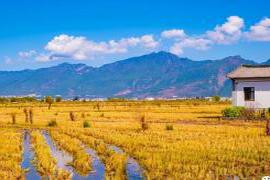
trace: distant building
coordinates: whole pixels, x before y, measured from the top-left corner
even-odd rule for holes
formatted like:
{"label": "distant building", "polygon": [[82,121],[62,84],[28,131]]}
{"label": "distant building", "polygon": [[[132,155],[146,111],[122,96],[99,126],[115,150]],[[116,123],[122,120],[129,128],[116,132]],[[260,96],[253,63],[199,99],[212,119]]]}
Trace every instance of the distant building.
{"label": "distant building", "polygon": [[229,75],[226,76],[232,80],[232,101],[234,106],[243,106],[251,108],[269,108],[270,106],[270,65],[242,65],[234,71],[228,74]]}

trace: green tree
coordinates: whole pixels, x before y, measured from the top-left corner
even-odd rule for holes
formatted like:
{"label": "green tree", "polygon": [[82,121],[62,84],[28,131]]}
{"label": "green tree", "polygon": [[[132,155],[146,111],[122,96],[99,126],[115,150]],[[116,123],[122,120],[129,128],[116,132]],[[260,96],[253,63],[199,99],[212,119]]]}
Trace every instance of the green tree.
{"label": "green tree", "polygon": [[62,101],[62,97],[61,96],[57,96],[55,99],[56,102],[61,102]]}
{"label": "green tree", "polygon": [[213,96],[212,99],[214,102],[220,102],[221,99],[220,96]]}
{"label": "green tree", "polygon": [[54,99],[50,96],[46,96],[45,98],[45,102],[48,103],[48,109],[50,109],[52,104],[54,101]]}

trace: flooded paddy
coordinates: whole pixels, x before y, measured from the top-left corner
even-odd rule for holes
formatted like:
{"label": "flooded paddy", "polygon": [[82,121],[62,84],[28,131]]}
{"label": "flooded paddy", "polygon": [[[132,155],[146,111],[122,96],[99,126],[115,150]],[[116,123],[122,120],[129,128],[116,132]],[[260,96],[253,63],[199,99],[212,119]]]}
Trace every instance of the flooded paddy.
{"label": "flooded paddy", "polygon": [[34,156],[34,154],[31,147],[30,136],[29,132],[27,131],[25,131],[23,137],[24,137],[23,144],[23,161],[21,165],[22,168],[27,170],[25,177],[27,179],[41,179],[40,175],[38,173],[33,165],[31,161],[33,160]]}

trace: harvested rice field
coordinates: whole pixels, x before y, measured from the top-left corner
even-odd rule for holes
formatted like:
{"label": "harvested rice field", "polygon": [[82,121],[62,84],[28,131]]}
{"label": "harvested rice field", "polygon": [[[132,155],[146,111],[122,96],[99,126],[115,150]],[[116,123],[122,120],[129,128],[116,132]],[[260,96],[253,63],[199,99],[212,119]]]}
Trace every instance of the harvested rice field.
{"label": "harvested rice field", "polygon": [[230,106],[229,102],[189,101],[172,101],[114,101],[92,102],[65,102],[53,103],[49,110],[48,104],[40,102],[24,103],[4,103],[0,105],[0,131],[1,135],[0,148],[0,178],[5,179],[138,179],[219,179],[236,178],[243,179],[247,178],[254,179],[259,179],[270,174],[270,137],[265,135],[265,121],[224,120],[220,118],[222,109]]}

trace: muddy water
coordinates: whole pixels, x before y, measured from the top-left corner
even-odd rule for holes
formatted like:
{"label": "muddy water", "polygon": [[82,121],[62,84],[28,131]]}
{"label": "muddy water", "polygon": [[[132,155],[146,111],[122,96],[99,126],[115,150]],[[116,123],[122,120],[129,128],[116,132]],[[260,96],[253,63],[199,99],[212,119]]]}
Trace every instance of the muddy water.
{"label": "muddy water", "polygon": [[73,167],[66,165],[70,162],[72,162],[73,158],[72,156],[71,156],[67,153],[58,149],[54,144],[51,138],[47,132],[45,131],[43,131],[43,135],[45,138],[47,143],[50,147],[52,152],[52,154],[57,160],[58,165],[57,163],[58,168],[60,168],[64,169],[68,171],[72,174],[72,179],[74,180],[99,179],[105,179],[105,168],[104,166],[101,162],[96,154],[93,150],[83,146],[88,154],[90,155],[92,159],[92,163],[93,171],[91,171],[88,175],[84,176],[81,175],[77,173]]}
{"label": "muddy water", "polygon": [[28,169],[28,170],[25,176],[26,179],[34,179],[36,180],[41,179],[40,175],[38,173],[35,168],[32,164],[31,161],[33,160],[34,156],[34,154],[31,148],[30,137],[30,135],[28,131],[25,131],[24,133],[23,150],[23,161],[21,165],[22,168],[24,169]]}
{"label": "muddy water", "polygon": [[[128,179],[137,180],[139,180],[144,179],[143,172],[143,170],[139,165],[136,160],[129,156],[128,155],[127,162],[126,171]],[[120,148],[116,146],[110,145],[109,147],[116,152],[122,154],[125,152]]]}

